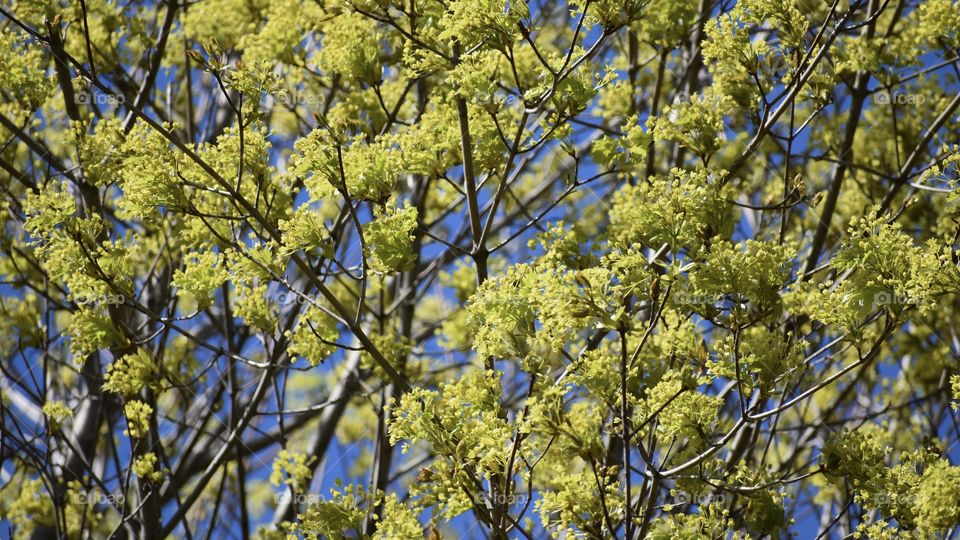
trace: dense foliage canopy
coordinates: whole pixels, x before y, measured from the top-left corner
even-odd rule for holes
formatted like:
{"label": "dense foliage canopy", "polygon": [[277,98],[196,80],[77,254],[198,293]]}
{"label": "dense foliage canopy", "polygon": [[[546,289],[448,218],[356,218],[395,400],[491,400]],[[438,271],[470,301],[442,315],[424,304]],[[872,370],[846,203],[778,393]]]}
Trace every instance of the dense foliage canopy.
{"label": "dense foliage canopy", "polygon": [[955,0],[84,0],[0,0],[0,212],[0,529],[17,538],[656,538],[946,538],[960,536],[960,331],[960,173],[960,4]]}

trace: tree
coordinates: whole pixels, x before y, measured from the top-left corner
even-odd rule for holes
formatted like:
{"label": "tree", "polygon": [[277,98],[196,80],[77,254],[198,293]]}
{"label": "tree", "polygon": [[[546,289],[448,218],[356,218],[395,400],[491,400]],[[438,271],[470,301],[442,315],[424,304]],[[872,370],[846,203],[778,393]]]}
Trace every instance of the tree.
{"label": "tree", "polygon": [[147,2],[5,0],[0,9],[0,156],[4,234],[0,243],[0,444],[0,527],[17,538],[286,538],[532,538],[909,537],[955,537],[960,518],[958,313],[960,4],[949,0],[863,0],[823,3],[794,0],[573,0],[569,2],[494,0],[219,0]]}

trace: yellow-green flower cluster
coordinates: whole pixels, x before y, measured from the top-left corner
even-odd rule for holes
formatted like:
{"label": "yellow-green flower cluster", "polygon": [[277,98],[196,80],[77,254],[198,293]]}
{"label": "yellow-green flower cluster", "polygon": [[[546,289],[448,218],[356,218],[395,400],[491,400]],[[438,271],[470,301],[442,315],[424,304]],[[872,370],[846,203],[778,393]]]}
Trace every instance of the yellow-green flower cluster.
{"label": "yellow-green flower cluster", "polygon": [[135,352],[124,356],[108,366],[103,387],[104,390],[116,393],[125,396],[135,396],[147,386],[152,386],[157,383],[158,369],[149,351],[141,348]]}
{"label": "yellow-green flower cluster", "polygon": [[283,448],[277,455],[273,462],[270,482],[275,486],[289,485],[299,492],[305,490],[313,472],[310,466],[313,458],[301,453],[292,451]]}
{"label": "yellow-green flower cluster", "polygon": [[124,433],[134,439],[145,437],[150,432],[150,419],[154,410],[149,404],[136,400],[125,403],[124,408],[124,413],[127,419],[127,428]]}
{"label": "yellow-green flower cluster", "polygon": [[142,479],[152,482],[158,482],[162,480],[164,475],[164,471],[157,468],[158,458],[154,452],[148,452],[135,458],[131,468],[133,473]]}
{"label": "yellow-green flower cluster", "polygon": [[49,401],[43,405],[42,410],[48,421],[51,427],[54,431],[58,430],[65,420],[73,415],[73,411],[62,401],[56,400],[58,401]]}
{"label": "yellow-green flower cluster", "polygon": [[199,252],[193,252],[186,255],[183,268],[176,271],[172,282],[178,289],[178,294],[186,293],[195,300],[199,308],[204,308],[213,303],[215,291],[228,280],[230,276],[220,254],[212,251],[208,250]]}
{"label": "yellow-green flower cluster", "polygon": [[417,224],[417,208],[409,207],[398,209],[388,204],[383,211],[377,212],[375,219],[363,227],[367,261],[369,268],[376,272],[386,273],[409,269],[415,261],[415,257],[412,251],[412,244],[415,238],[413,231]]}

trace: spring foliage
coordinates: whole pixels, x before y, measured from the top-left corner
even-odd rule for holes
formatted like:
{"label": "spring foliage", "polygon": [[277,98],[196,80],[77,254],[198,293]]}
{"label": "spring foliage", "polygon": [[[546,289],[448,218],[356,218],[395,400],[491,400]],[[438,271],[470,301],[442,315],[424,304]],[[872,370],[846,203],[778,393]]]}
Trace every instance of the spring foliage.
{"label": "spring foliage", "polygon": [[0,15],[0,211],[0,377],[0,526],[17,538],[178,537],[439,539],[444,538],[952,538],[960,525],[960,357],[956,313],[960,311],[959,5],[955,0],[823,3],[782,0],[697,1],[377,0],[204,0],[186,3],[4,1]]}

